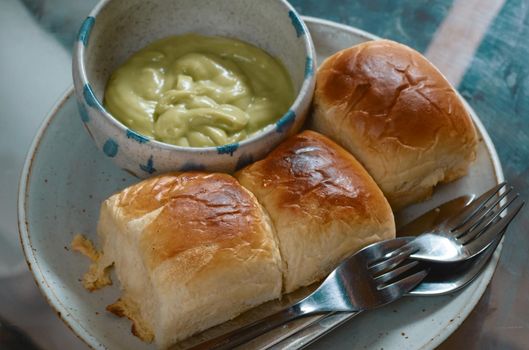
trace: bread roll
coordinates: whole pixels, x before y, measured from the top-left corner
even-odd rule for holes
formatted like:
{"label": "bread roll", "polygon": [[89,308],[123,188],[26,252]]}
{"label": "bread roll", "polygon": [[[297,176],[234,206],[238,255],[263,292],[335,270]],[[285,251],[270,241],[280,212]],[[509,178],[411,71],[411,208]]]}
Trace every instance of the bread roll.
{"label": "bread roll", "polygon": [[393,208],[397,209],[428,197],[437,183],[451,181],[465,175],[470,163],[475,158],[477,139],[475,128],[461,100],[445,78],[424,56],[404,45],[385,40],[367,42],[336,53],[323,62],[317,73],[317,82],[314,99],[314,110],[312,125],[314,129],[330,137],[348,150],[362,163],[383,191]]}
{"label": "bread roll", "polygon": [[253,195],[245,189],[231,176],[222,174],[184,173],[159,176],[138,183],[109,198],[102,204],[98,226],[98,232],[103,245],[103,255],[99,263],[107,266],[113,263],[124,294],[120,300],[108,308],[111,312],[128,317],[134,321],[134,333],[145,340],[154,339],[159,347],[164,348],[193,334],[233,318],[247,309],[280,296],[282,285],[281,258],[269,218]]}
{"label": "bread roll", "polygon": [[395,230],[393,215],[390,207],[379,188],[362,166],[357,162],[353,156],[328,138],[311,131],[305,131],[286,140],[264,159],[245,168],[236,174],[241,184],[252,192],[269,213],[276,230],[281,254],[284,264],[284,291],[290,292],[302,286],[308,285],[325,277],[344,258],[353,252],[369,244],[380,240],[394,238]]}

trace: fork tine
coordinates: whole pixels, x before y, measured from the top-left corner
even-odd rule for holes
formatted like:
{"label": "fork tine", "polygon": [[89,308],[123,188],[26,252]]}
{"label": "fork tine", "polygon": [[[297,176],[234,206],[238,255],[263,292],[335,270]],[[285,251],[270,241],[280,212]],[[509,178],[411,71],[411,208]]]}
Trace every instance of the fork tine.
{"label": "fork tine", "polygon": [[[497,220],[496,211],[490,211],[485,214],[474,224],[472,228],[460,234],[455,236],[456,240],[462,244],[465,244],[476,238],[482,230],[484,226],[490,225],[492,221]],[[511,203],[509,202],[507,205]],[[502,210],[502,208],[499,209]]]}
{"label": "fork tine", "polygon": [[494,210],[497,205],[508,195],[512,192],[513,188],[511,185],[507,190],[503,193],[491,204],[485,204],[480,211],[479,215],[474,215],[473,218],[468,220],[467,223],[451,230],[451,231],[455,233],[455,238],[460,238],[464,236],[473,230],[487,219],[490,215],[494,215]]}
{"label": "fork tine", "polygon": [[417,266],[419,263],[418,261],[412,261],[402,266],[400,266],[390,271],[376,277],[375,280],[379,285],[378,289],[380,289],[384,287],[380,285],[384,285],[387,284],[391,281],[396,279],[403,274],[413,268]]}
{"label": "fork tine", "polygon": [[514,218],[519,212],[526,202],[522,201],[518,205],[513,208],[509,212],[505,217],[499,219],[499,221],[492,225],[481,235],[470,243],[465,246],[468,250],[470,254],[475,254],[479,253],[488,247],[495,239],[499,239],[505,232],[507,227]]}
{"label": "fork tine", "polygon": [[453,217],[446,221],[448,225],[454,225],[453,230],[456,230],[463,225],[477,213],[481,210],[483,206],[501,190],[507,183],[503,182],[498,185],[483,194],[476,199],[466,207],[465,207],[460,214]]}
{"label": "fork tine", "polygon": [[417,272],[392,283],[384,286],[381,288],[376,288],[386,292],[393,296],[398,295],[403,295],[407,293],[416,287],[428,274],[428,270],[422,270]]}
{"label": "fork tine", "polygon": [[397,255],[392,255],[387,259],[382,261],[378,260],[372,265],[368,265],[368,270],[372,275],[376,275],[394,268],[408,258],[412,254],[418,249],[410,246],[406,247],[405,245],[404,247],[397,249],[400,250]]}
{"label": "fork tine", "polygon": [[507,199],[507,203],[503,204],[496,210],[491,210],[486,214],[484,215],[482,219],[465,234],[461,236],[457,239],[463,245],[467,244],[484,232],[487,228],[494,224],[502,218],[498,217],[519,197],[519,193]]}

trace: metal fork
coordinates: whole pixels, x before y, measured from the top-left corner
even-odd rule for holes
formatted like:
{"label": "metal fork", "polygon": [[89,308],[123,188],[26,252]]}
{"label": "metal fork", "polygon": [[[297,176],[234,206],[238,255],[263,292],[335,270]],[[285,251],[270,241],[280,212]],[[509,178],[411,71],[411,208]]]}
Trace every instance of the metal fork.
{"label": "metal fork", "polygon": [[[379,260],[387,253],[393,251],[403,244],[393,240],[373,244],[359,251],[342,262],[324,281],[317,290],[302,300],[290,307],[256,322],[221,336],[202,343],[191,349],[229,349],[247,342],[273,329],[296,319],[311,315],[332,312],[356,312],[375,308],[391,302],[401,297],[420,283],[427,274],[427,270],[417,270],[418,262],[414,261],[400,264],[409,258],[410,254],[405,252],[394,255],[387,259]],[[376,260],[376,265],[371,264]]]}
{"label": "metal fork", "polygon": [[[434,296],[450,294],[466,286],[478,276],[487,264],[501,240],[501,235],[484,251],[473,258],[460,263],[450,264],[428,264],[431,268],[427,277],[415,288],[406,294],[409,296]],[[311,317],[300,327],[280,338],[265,348],[286,350],[303,348],[353,318],[360,313],[329,313]],[[475,197],[471,195],[465,195],[447,202],[425,213],[398,229],[397,236],[410,234],[416,236],[427,230],[431,232],[444,226],[448,220],[461,211],[467,206],[472,204]],[[409,244],[415,237],[396,238],[404,245]]]}
{"label": "metal fork", "polygon": [[[502,236],[506,228],[524,205],[524,201],[519,198],[519,194],[513,192],[513,187],[509,187],[506,183],[501,183],[483,194],[466,207],[458,214],[438,224],[431,230],[420,235],[406,246],[388,255],[410,253],[412,259],[431,262],[450,263],[465,261],[481,253],[494,242]],[[502,216],[508,208],[507,214]]]}

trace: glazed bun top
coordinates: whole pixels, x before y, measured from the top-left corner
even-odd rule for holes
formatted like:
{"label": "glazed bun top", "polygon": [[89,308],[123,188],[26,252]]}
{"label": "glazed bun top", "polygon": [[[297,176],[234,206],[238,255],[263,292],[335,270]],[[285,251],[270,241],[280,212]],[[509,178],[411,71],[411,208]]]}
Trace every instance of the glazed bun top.
{"label": "glazed bun top", "polygon": [[324,61],[318,71],[313,122],[313,127],[336,141],[356,156],[379,185],[395,209],[425,198],[430,194],[434,185],[441,181],[450,181],[465,174],[469,164],[475,158],[477,135],[471,119],[459,96],[444,77],[423,55],[406,46],[386,39],[368,42],[340,51]]}

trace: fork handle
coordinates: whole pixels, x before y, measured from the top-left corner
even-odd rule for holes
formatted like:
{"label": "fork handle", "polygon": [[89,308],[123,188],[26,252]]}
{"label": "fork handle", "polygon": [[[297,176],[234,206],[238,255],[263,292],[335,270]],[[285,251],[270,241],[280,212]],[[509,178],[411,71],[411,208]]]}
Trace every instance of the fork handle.
{"label": "fork handle", "polygon": [[310,312],[303,312],[300,308],[298,304],[297,304],[260,320],[220,336],[201,343],[189,349],[190,350],[199,350],[212,349],[219,350],[232,349],[232,348],[243,344],[269,331],[298,318],[310,315]]}

